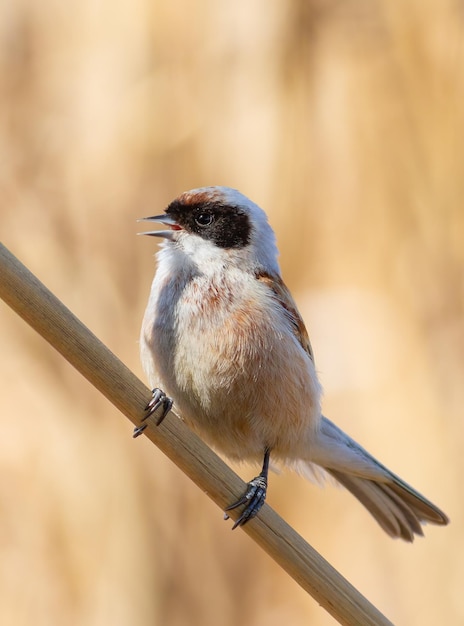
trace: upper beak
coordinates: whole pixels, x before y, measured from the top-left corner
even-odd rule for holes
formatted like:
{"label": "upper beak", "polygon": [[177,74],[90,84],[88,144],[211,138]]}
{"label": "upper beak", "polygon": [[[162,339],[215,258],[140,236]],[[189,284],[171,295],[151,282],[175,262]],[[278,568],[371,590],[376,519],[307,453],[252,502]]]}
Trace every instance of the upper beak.
{"label": "upper beak", "polygon": [[177,230],[181,230],[181,228],[172,218],[165,214],[162,215],[142,218],[136,220],[139,222],[143,221],[147,221],[159,223],[170,227],[170,230],[150,231],[139,233],[137,234],[161,237],[168,239],[173,239],[173,231]]}

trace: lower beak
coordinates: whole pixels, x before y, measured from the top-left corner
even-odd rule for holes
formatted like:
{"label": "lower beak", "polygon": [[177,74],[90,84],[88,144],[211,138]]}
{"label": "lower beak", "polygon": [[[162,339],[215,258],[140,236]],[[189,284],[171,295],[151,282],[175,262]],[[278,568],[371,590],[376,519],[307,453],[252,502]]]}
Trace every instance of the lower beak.
{"label": "lower beak", "polygon": [[170,230],[150,231],[139,233],[138,234],[142,235],[155,236],[164,238],[168,239],[172,239],[174,231],[178,230],[182,230],[180,226],[171,218],[168,215],[164,214],[163,215],[141,218],[137,220],[138,222],[145,221],[154,222],[165,225],[170,227]]}

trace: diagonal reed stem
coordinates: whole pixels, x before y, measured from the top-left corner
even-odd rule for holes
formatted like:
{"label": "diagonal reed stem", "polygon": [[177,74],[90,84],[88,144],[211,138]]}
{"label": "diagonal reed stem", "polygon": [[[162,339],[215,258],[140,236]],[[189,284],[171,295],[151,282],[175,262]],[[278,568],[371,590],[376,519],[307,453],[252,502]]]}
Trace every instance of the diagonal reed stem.
{"label": "diagonal reed stem", "polygon": [[[137,426],[140,422],[144,408],[151,395],[147,387],[40,282],[25,266],[0,243],[0,297],[44,338],[126,416]],[[391,622],[383,615],[268,506],[264,505],[257,518],[242,529],[257,543],[320,604],[341,624],[361,626],[391,626]],[[244,491],[245,484],[230,468],[172,413],[158,427],[151,425],[143,432],[155,444],[223,510]],[[231,517],[236,518],[239,513],[231,511]]]}

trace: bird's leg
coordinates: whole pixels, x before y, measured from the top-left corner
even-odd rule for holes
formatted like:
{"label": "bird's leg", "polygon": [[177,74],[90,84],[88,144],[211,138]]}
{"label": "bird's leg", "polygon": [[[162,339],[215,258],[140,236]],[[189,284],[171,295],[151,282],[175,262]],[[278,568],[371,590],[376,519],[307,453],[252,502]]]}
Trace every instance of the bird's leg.
{"label": "bird's leg", "polygon": [[245,508],[240,516],[234,524],[232,530],[239,526],[243,526],[259,512],[265,501],[267,489],[269,464],[270,453],[270,449],[266,449],[261,473],[247,484],[247,488],[245,492],[240,498],[225,509],[224,520],[228,519],[227,511],[232,510],[242,505],[246,504]]}
{"label": "bird's leg", "polygon": [[171,409],[173,404],[173,400],[167,396],[161,389],[157,388],[152,390],[152,396],[145,408],[145,414],[141,421],[141,425],[135,428],[133,433],[133,437],[136,438],[146,429],[147,425],[146,420],[160,408],[162,408],[162,411],[156,422],[157,427],[162,422]]}

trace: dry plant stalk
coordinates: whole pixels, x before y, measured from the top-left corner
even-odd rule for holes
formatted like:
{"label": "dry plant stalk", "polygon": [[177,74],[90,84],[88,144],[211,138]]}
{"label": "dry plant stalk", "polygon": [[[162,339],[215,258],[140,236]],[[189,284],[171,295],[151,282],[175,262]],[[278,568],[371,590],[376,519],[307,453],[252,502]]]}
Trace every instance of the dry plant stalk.
{"label": "dry plant stalk", "polygon": [[[0,243],[0,295],[6,303],[44,338],[127,417],[135,424],[139,424],[147,401],[151,395],[147,387],[24,266]],[[258,517],[242,529],[260,546],[322,606],[341,624],[363,626],[385,626],[392,623],[384,616],[265,503]],[[150,424],[144,433],[155,444],[222,509],[244,491],[244,482],[178,418],[173,414],[158,427]],[[231,518],[239,514],[232,510]]]}

